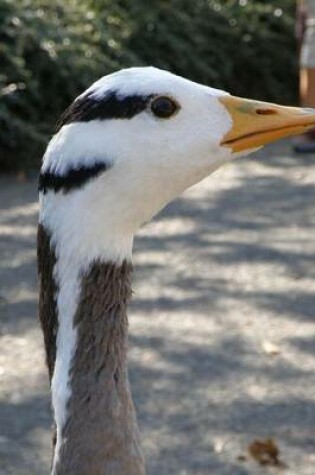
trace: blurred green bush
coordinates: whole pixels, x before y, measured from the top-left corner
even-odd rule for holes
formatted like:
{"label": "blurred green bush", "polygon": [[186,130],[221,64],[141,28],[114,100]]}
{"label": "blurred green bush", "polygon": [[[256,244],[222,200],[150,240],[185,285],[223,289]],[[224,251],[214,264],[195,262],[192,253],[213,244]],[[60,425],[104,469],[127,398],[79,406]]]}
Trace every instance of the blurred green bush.
{"label": "blurred green bush", "polygon": [[151,64],[215,87],[226,89],[235,94],[285,103],[295,103],[297,91],[296,48],[293,32],[295,0],[272,1],[230,0],[226,1],[212,0],[66,0],[0,0],[0,170],[23,169],[38,165],[46,143],[54,130],[54,124],[62,111],[78,93],[99,77],[121,67]]}

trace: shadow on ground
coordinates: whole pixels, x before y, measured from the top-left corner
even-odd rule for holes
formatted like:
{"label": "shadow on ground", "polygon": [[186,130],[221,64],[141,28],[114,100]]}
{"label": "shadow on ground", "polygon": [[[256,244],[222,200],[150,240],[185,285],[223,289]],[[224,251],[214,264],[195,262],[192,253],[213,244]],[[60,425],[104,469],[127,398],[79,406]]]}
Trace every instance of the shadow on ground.
{"label": "shadow on ground", "polygon": [[[130,372],[149,473],[153,475],[182,474],[252,475],[275,473],[249,460],[246,447],[254,438],[273,437],[279,446],[289,474],[311,475],[315,461],[314,296],[315,281],[314,244],[315,159],[291,156],[286,142],[259,154],[256,158],[231,164],[164,210],[157,220],[140,233],[135,246],[135,296],[131,311],[130,340]],[[12,178],[2,178],[0,192],[0,253],[0,297],[1,339],[0,372],[3,382],[0,393],[0,475],[42,475],[48,472],[50,456],[50,423],[48,389],[40,335],[36,318],[36,290],[35,246],[37,211],[35,181],[19,183]],[[266,341],[278,349],[273,356],[263,349]],[[239,461],[239,455],[245,455],[246,461]]]}

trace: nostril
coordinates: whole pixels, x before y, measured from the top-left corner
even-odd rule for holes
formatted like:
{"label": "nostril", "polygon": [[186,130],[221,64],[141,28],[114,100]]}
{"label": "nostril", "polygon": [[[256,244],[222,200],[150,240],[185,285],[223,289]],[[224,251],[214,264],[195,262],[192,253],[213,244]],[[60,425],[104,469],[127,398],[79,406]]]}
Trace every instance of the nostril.
{"label": "nostril", "polygon": [[256,110],[256,114],[263,115],[273,115],[277,114],[277,111],[273,109],[263,108],[259,108],[257,109]]}

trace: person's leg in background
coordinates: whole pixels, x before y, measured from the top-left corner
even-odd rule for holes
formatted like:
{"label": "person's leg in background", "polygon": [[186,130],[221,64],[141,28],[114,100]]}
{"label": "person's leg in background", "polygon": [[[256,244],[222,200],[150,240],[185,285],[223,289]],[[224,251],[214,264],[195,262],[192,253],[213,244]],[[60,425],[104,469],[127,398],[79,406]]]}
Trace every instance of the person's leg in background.
{"label": "person's leg in background", "polygon": [[[297,15],[296,32],[299,48],[300,63],[299,76],[300,84],[299,88],[300,98],[300,105],[303,107],[315,108],[315,20],[312,14],[315,8],[315,0],[310,0],[308,1],[302,0],[297,4]],[[299,153],[308,153],[315,152],[315,132],[311,131],[296,139],[294,146],[294,150]]]}

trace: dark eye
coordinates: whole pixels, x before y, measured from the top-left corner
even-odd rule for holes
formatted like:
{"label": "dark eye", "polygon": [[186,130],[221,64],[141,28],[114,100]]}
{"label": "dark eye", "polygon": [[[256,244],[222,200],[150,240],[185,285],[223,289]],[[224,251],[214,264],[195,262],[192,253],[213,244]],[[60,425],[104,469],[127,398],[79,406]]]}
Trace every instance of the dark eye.
{"label": "dark eye", "polygon": [[160,118],[168,118],[172,116],[178,109],[178,106],[175,101],[167,97],[161,96],[163,97],[158,97],[154,99],[151,103],[151,109],[154,115]]}

